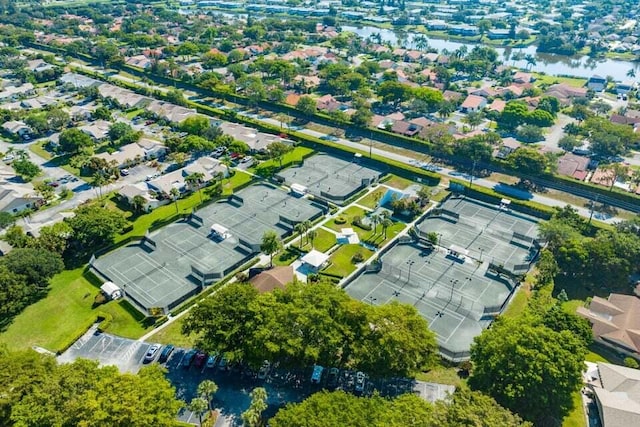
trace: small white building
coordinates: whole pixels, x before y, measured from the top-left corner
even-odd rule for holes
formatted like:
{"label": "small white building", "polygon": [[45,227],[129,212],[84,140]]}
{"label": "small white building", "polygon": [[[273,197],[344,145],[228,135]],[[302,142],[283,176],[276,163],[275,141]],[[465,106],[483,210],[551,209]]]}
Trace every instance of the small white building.
{"label": "small white building", "polygon": [[116,300],[122,298],[124,295],[122,290],[116,285],[112,282],[105,282],[100,288],[102,293],[108,298],[112,300]]}
{"label": "small white building", "polygon": [[315,250],[312,250],[301,258],[301,262],[307,266],[314,271],[318,271],[325,265],[329,258],[329,256],[322,252]]}

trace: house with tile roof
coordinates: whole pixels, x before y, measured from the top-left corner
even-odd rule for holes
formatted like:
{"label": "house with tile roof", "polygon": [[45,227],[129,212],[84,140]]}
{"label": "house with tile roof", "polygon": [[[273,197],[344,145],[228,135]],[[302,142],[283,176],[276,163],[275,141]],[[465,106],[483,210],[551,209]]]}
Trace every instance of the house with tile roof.
{"label": "house with tile roof", "polygon": [[594,296],[588,307],[579,307],[577,311],[578,315],[588,320],[592,325],[593,334],[595,341],[618,352],[640,359],[640,300],[637,296],[612,293],[607,299]]}
{"label": "house with tile roof", "polygon": [[597,370],[598,378],[590,383],[590,387],[594,394],[600,417],[603,427],[627,427],[640,425],[640,370],[607,363],[597,363]]}

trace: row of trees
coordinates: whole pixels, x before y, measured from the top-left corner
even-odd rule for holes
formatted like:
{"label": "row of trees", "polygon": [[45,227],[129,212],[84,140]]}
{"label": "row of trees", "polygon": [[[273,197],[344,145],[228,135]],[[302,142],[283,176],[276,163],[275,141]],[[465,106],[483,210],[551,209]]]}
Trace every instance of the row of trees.
{"label": "row of trees", "polygon": [[175,398],[175,390],[165,378],[162,368],[155,364],[144,368],[137,374],[120,374],[115,366],[99,367],[97,361],[78,360],[73,363],[59,365],[54,358],[33,352],[10,352],[0,346],[0,382],[3,386],[0,402],[0,425],[42,426],[62,426],[66,425],[101,426],[175,426],[175,416],[184,404]]}
{"label": "row of trees", "polygon": [[397,303],[376,307],[352,299],[343,291],[330,284],[322,283],[311,285],[292,283],[283,290],[260,294],[249,284],[238,283],[227,286],[192,310],[183,323],[183,333],[196,336],[197,347],[211,353],[223,354],[231,361],[242,361],[258,367],[264,360],[277,360],[284,365],[294,367],[305,367],[318,364],[364,370],[381,376],[408,375],[427,368],[432,364],[437,347],[433,333],[429,330],[426,322],[413,307]]}

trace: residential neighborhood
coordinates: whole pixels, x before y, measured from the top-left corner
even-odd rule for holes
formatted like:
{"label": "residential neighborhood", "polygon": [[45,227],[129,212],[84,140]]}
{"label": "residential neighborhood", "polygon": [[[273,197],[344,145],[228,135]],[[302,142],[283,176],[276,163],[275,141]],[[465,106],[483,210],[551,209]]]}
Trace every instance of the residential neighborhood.
{"label": "residential neighborhood", "polygon": [[97,425],[298,426],[303,419],[308,425],[533,426],[633,426],[640,420],[639,374],[640,244],[640,28],[634,0],[523,2],[448,0],[403,1],[293,0],[45,1],[0,2],[0,370],[3,374],[1,425]]}

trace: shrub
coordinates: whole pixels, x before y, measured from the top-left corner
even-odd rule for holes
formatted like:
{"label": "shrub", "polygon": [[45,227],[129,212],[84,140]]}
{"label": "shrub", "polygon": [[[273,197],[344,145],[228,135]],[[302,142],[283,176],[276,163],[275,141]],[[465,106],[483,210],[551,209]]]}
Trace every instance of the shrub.
{"label": "shrub", "polygon": [[334,220],[335,224],[341,225],[347,223],[346,218],[342,217],[343,216],[339,216]]}
{"label": "shrub", "polygon": [[363,252],[357,251],[353,256],[351,260],[352,263],[355,264],[359,263],[364,261],[364,255],[361,253]]}
{"label": "shrub", "polygon": [[634,358],[630,357],[626,357],[623,362],[625,366],[629,368],[638,369],[640,366],[639,364]]}
{"label": "shrub", "polygon": [[94,297],[93,308],[94,308],[98,306],[107,302],[108,301],[105,295],[101,292],[100,292]]}

